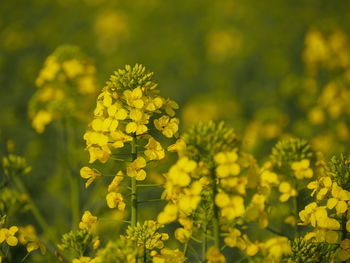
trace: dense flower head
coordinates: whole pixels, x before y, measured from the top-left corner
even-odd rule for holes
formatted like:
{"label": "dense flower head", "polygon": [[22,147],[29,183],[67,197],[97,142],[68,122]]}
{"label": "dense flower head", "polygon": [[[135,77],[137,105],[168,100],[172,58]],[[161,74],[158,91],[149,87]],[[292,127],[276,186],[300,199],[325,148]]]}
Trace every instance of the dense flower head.
{"label": "dense flower head", "polygon": [[137,247],[147,250],[160,249],[164,248],[164,241],[169,239],[168,234],[164,233],[160,233],[158,232],[162,225],[155,221],[150,220],[143,222],[142,226],[139,222],[135,227],[129,226],[126,232],[127,235],[125,236],[126,240],[135,241]]}
{"label": "dense flower head", "polygon": [[190,127],[188,131],[183,134],[181,138],[186,145],[185,151],[183,153],[192,159],[198,161],[202,161],[208,165],[213,167],[214,161],[214,157],[216,153],[223,152],[228,152],[232,151],[237,148],[238,142],[238,137],[233,128],[226,127],[224,122],[217,123],[212,121],[205,123],[199,123]]}
{"label": "dense flower head", "polygon": [[[295,170],[302,168],[303,166],[300,167],[301,164],[306,166],[307,162],[302,160],[311,158],[313,156],[313,152],[311,150],[310,146],[307,141],[301,139],[295,138],[290,139],[282,140],[277,143],[272,150],[271,159],[277,166],[288,170],[292,169]],[[295,169],[293,169],[293,162]],[[307,176],[302,176],[305,177]]]}
{"label": "dense flower head", "polygon": [[[90,124],[89,129],[84,136],[90,156],[90,164],[99,159],[103,163],[108,161],[113,153],[113,149],[124,148],[126,143],[131,142],[136,136],[139,139],[148,139],[146,146],[145,157],[149,160],[160,160],[164,158],[164,152],[163,148],[159,142],[149,134],[151,129],[159,130],[164,136],[169,138],[177,136],[179,120],[173,117],[173,111],[168,114],[170,105],[177,109],[176,103],[164,98],[159,95],[158,85],[152,79],[153,73],[148,71],[142,65],[136,64],[133,68],[128,65],[123,69],[117,70],[110,78],[98,97],[94,114],[94,118]],[[145,175],[141,170],[137,172],[135,169],[129,169],[128,176],[135,177],[139,180],[143,180]],[[137,161],[140,165],[143,158]]]}
{"label": "dense flower head", "polygon": [[38,133],[42,133],[47,125],[54,120],[70,117],[77,119],[85,119],[85,113],[89,108],[97,89],[96,83],[95,68],[92,62],[75,46],[64,45],[57,48],[46,60],[44,66],[40,72],[36,82],[38,89],[31,99],[29,107],[29,114],[32,120],[32,126]]}

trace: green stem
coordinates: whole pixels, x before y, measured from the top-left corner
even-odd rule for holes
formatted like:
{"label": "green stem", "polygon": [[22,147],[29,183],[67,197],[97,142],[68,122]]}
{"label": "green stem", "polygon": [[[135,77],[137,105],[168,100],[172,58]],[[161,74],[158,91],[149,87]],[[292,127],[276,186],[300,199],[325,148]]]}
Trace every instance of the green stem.
{"label": "green stem", "polygon": [[57,241],[55,237],[51,231],[49,226],[45,219],[31,197],[25,186],[18,175],[13,175],[12,177],[15,183],[19,190],[27,196],[27,201],[29,205],[31,211],[34,217],[37,221],[40,226],[43,230],[44,233],[47,237],[53,244],[57,244]]}
{"label": "green stem", "polygon": [[189,240],[184,244],[183,253],[186,258],[186,256],[188,250]]}
{"label": "green stem", "polygon": [[[298,216],[298,195],[293,198],[294,211],[295,215],[295,219],[297,220]],[[294,238],[298,238],[299,234],[298,233],[298,226],[296,223],[296,226],[294,228]],[[296,179],[295,178],[294,188],[297,192],[298,191]]]}
{"label": "green stem", "polygon": [[[135,178],[131,178],[131,226],[134,227],[136,226],[137,220],[137,183]],[[134,161],[137,157],[137,138],[135,132],[133,135],[133,139],[131,143],[131,149],[132,161]]]}
{"label": "green stem", "polygon": [[205,223],[203,226],[202,241],[202,254],[203,262],[207,261],[206,260],[206,256],[207,244],[207,236],[206,238],[207,230],[207,226]]}
{"label": "green stem", "polygon": [[217,206],[215,203],[215,197],[217,194],[218,189],[217,188],[217,184],[215,175],[215,171],[213,171],[211,172],[213,183],[213,199],[212,197],[213,203],[213,217],[212,221],[213,227],[214,247],[218,249],[220,249],[220,235],[219,216],[219,211]]}

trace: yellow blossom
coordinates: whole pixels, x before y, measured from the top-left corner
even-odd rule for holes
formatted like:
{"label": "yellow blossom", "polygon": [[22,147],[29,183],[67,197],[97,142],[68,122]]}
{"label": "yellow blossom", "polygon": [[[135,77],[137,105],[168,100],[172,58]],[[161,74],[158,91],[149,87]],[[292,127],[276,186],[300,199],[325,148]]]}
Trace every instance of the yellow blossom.
{"label": "yellow blossom", "polygon": [[176,114],[175,113],[174,109],[178,109],[179,107],[179,106],[176,102],[169,99],[167,99],[163,101],[163,106],[167,114],[171,117],[172,117]]}
{"label": "yellow blossom", "polygon": [[332,188],[332,198],[328,199],[327,203],[327,207],[330,209],[336,208],[337,214],[341,214],[345,212],[348,208],[346,201],[348,201],[350,198],[350,193],[339,186],[338,186],[336,182],[334,182]]}
{"label": "yellow blossom", "polygon": [[189,239],[190,238],[192,233],[188,230],[184,228],[177,228],[175,231],[175,238],[182,243],[186,243]]}
{"label": "yellow blossom", "polygon": [[101,174],[98,172],[88,167],[82,167],[80,170],[80,174],[82,178],[87,179],[88,179],[85,185],[86,188],[99,177],[101,177]]}
{"label": "yellow blossom", "polygon": [[116,130],[116,131],[110,133],[110,137],[111,137],[113,144],[112,142],[112,147],[117,148],[122,148],[124,147],[124,143],[127,142],[132,141],[132,137],[127,135],[121,131],[120,130]]}
{"label": "yellow blossom", "polygon": [[146,125],[144,124],[148,124],[149,115],[145,114],[145,113],[138,109],[132,109],[129,114],[130,118],[132,121],[127,124],[125,129],[126,133],[136,133],[137,135],[144,134],[148,129]]}
{"label": "yellow blossom", "polygon": [[93,163],[94,161],[98,160],[103,163],[107,162],[110,157],[111,153],[111,152],[108,146],[106,145],[105,145],[101,147],[91,147],[93,146],[87,147],[87,149],[89,152],[90,156],[89,163]]}
{"label": "yellow blossom", "polygon": [[292,253],[291,248],[289,244],[288,239],[285,237],[275,237],[277,238],[272,238],[268,240],[264,243],[262,244],[262,248],[267,251],[268,256],[273,259],[279,259],[284,255],[288,255]]}
{"label": "yellow blossom", "polygon": [[157,221],[161,224],[167,224],[172,222],[176,220],[177,218],[178,213],[178,209],[176,205],[172,204],[167,204],[164,209],[158,216]]}
{"label": "yellow blossom", "polygon": [[29,253],[35,250],[40,249],[40,250],[43,255],[46,251],[46,249],[44,245],[40,241],[36,233],[35,228],[31,225],[30,225],[23,227],[19,227],[19,232],[18,230],[19,235],[18,239],[21,244],[26,245],[26,248],[28,252]]}
{"label": "yellow blossom", "polygon": [[81,258],[73,259],[72,263],[92,263],[92,259],[89,257],[79,257]]}
{"label": "yellow blossom", "polygon": [[76,59],[70,59],[72,60],[68,60],[64,62],[63,61],[62,67],[66,73],[69,78],[73,78],[77,76],[78,75],[82,74],[84,72],[84,68],[82,64]]}
{"label": "yellow blossom", "polygon": [[156,119],[154,120],[154,124],[156,128],[157,129],[163,133],[163,135],[169,138],[173,137],[178,131],[179,120],[176,118],[174,118],[170,119],[169,116],[164,115],[158,119]]}
{"label": "yellow blossom", "polygon": [[85,211],[83,215],[80,223],[79,224],[79,228],[82,229],[91,230],[96,224],[98,219],[97,218],[97,217],[92,215],[90,211]]}
{"label": "yellow blossom", "polygon": [[207,263],[226,263],[226,260],[224,256],[220,251],[220,250],[214,247],[209,247],[206,253],[206,255]]}
{"label": "yellow blossom", "polygon": [[225,244],[230,247],[237,247],[242,250],[244,250],[246,246],[246,244],[244,240],[241,236],[241,232],[237,229],[235,228],[231,228],[230,227],[229,232],[227,235],[224,239]]}
{"label": "yellow blossom", "polygon": [[121,182],[124,178],[122,176],[118,175],[114,177],[112,181],[108,187],[108,192],[119,192],[119,186]]}
{"label": "yellow blossom", "polygon": [[317,197],[317,200],[322,200],[326,195],[331,188],[332,186],[332,181],[330,177],[328,176],[324,176],[326,177],[321,177],[321,178],[315,181],[310,182],[307,186],[307,188],[313,190],[311,194],[312,197],[317,191],[316,199]]}
{"label": "yellow blossom", "polygon": [[164,158],[165,154],[164,150],[159,142],[157,141],[152,137],[150,137],[148,143],[145,147],[146,149],[144,152],[144,153],[150,161],[151,160],[160,160]]}
{"label": "yellow blossom", "polygon": [[13,226],[8,229],[6,228],[1,228],[0,231],[0,244],[5,241],[10,246],[16,246],[18,242],[18,240],[16,236],[15,235],[18,230],[18,228],[17,226]]}
{"label": "yellow blossom", "polygon": [[301,224],[304,225],[310,224],[314,227],[316,227],[317,223],[323,220],[328,217],[327,214],[326,207],[324,206],[317,207],[317,203],[313,202],[309,204],[304,208],[304,209],[299,212],[299,216],[303,223]]}
{"label": "yellow blossom", "polygon": [[41,110],[35,115],[32,121],[32,125],[35,130],[39,133],[43,133],[45,129],[45,126],[51,122],[53,118],[52,114],[51,113],[47,111]]}
{"label": "yellow blossom", "polygon": [[313,170],[309,167],[310,165],[310,160],[306,159],[304,159],[298,162],[293,162],[291,165],[291,167],[294,172],[296,178],[300,180],[306,178],[311,178],[313,175]]}
{"label": "yellow blossom", "polygon": [[281,195],[279,199],[281,202],[285,202],[289,200],[292,196],[293,197],[297,196],[297,191],[289,184],[291,183],[286,182],[282,182],[279,186],[279,190],[281,193]]}
{"label": "yellow blossom", "polygon": [[197,165],[196,161],[190,160],[186,157],[182,157],[182,158],[178,160],[176,164],[171,167],[169,171],[169,179],[176,185],[178,185],[184,187],[190,184],[191,180],[190,173],[194,171],[196,169]]}
{"label": "yellow blossom", "polygon": [[349,259],[350,257],[350,241],[349,239],[345,239],[341,241],[340,245],[340,249],[341,249],[338,253],[338,257],[340,261],[345,261]]}
{"label": "yellow blossom", "polygon": [[184,195],[178,199],[178,205],[181,211],[187,214],[191,213],[193,211],[196,209],[201,199],[200,195],[202,190],[202,186],[200,182],[197,181],[192,184],[191,188],[184,189]]}
{"label": "yellow blossom", "polygon": [[142,99],[142,91],[140,87],[136,88],[131,91],[132,90],[125,90],[123,94],[125,98],[128,105],[136,108],[141,109],[144,105],[144,103]]}
{"label": "yellow blossom", "polygon": [[[236,196],[238,195],[230,197],[230,200],[228,204],[222,207],[220,207],[221,209],[221,215],[229,220],[231,220],[237,217],[242,216],[245,211],[244,203],[244,199],[240,196]],[[221,205],[222,205],[220,202],[218,203]]]}
{"label": "yellow blossom", "polygon": [[123,202],[123,198],[121,194],[122,193],[113,192],[111,192],[107,194],[106,198],[108,207],[111,208],[115,208],[117,207],[119,211],[124,211],[125,207],[125,203]]}
{"label": "yellow blossom", "polygon": [[144,180],[146,178],[146,174],[145,170],[141,169],[144,168],[146,165],[146,160],[142,157],[138,157],[129,165],[127,167],[127,174],[128,176],[140,181]]}
{"label": "yellow blossom", "polygon": [[239,174],[240,170],[240,166],[236,162],[238,158],[236,151],[231,151],[233,152],[223,152],[217,153],[214,157],[214,159],[217,165],[216,171],[217,175],[219,178],[223,178],[227,177],[231,175],[235,176]]}
{"label": "yellow blossom", "polygon": [[182,252],[177,249],[173,250],[167,248],[163,248],[160,252],[160,254],[155,254],[153,258],[153,263],[181,263],[185,262],[186,258]]}

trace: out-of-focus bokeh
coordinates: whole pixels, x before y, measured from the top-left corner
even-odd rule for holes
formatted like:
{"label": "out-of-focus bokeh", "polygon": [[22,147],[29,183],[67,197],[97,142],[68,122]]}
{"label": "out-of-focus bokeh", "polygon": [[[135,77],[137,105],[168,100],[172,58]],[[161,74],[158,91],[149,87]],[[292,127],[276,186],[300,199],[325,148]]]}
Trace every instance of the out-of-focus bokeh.
{"label": "out-of-focus bokeh", "polygon": [[[97,94],[113,71],[127,64],[141,63],[154,72],[162,95],[177,101],[180,107],[179,114],[182,130],[197,121],[224,120],[240,135],[243,150],[254,153],[257,157],[267,156],[271,147],[279,139],[293,135],[308,139],[315,150],[321,150],[331,154],[345,151],[349,148],[350,82],[350,1],[302,0],[285,1],[227,0],[170,1],[166,0],[140,0],[128,1],[96,0],[1,0],[0,5],[0,131],[1,153],[14,152],[25,156],[34,169],[27,180],[36,200],[41,200],[39,205],[54,225],[67,229],[70,198],[61,198],[57,194],[68,187],[68,180],[62,179],[67,167],[61,166],[62,162],[72,162],[76,167],[71,172],[79,176],[79,167],[88,162],[88,154],[84,150],[83,134],[92,115],[96,100],[91,94]],[[51,63],[61,63],[62,67],[85,75],[81,77],[70,76],[52,81],[56,66]],[[74,84],[90,87],[91,92],[64,93],[67,87]],[[64,140],[71,140],[72,149],[62,149]],[[74,50],[61,52],[58,47],[68,44]],[[82,178],[78,183],[81,191],[84,184]],[[89,194],[82,190],[82,200]],[[68,120],[64,117],[70,114],[75,116]],[[62,132],[63,127],[69,127],[70,131]],[[59,87],[59,92],[53,92],[54,87]],[[55,209],[50,208],[50,204],[55,204]]]}

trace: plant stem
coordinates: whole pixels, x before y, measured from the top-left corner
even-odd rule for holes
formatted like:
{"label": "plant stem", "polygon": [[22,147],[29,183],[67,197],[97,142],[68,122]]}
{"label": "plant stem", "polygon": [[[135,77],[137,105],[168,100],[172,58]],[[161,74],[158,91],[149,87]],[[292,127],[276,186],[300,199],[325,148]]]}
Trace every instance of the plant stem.
{"label": "plant stem", "polygon": [[[137,220],[137,183],[135,178],[131,178],[131,226],[134,227],[136,226]],[[131,149],[132,161],[134,161],[137,157],[137,140],[136,133],[133,134],[133,139],[131,143]]]}
{"label": "plant stem", "polygon": [[216,179],[215,172],[213,169],[211,172],[213,183],[213,199],[212,197],[213,203],[213,217],[212,221],[213,227],[214,243],[214,247],[218,249],[220,249],[220,236],[219,217],[219,211],[217,206],[215,203],[215,197],[217,194],[217,184]]}
{"label": "plant stem", "polygon": [[[298,195],[296,195],[293,199],[294,210],[296,221],[298,217]],[[298,238],[298,226],[296,223],[296,226],[294,228],[294,238]],[[296,179],[295,180],[294,187],[296,191],[298,191]]]}
{"label": "plant stem", "polygon": [[15,183],[19,190],[27,196],[27,201],[34,217],[37,221],[40,226],[43,230],[47,237],[53,244],[57,244],[57,241],[55,237],[52,233],[48,224],[38,208],[31,197],[25,186],[18,175],[13,175],[12,177]]}
{"label": "plant stem", "polygon": [[202,254],[203,262],[205,262],[206,257],[207,243],[207,239],[206,235],[207,231],[207,226],[205,223],[203,226],[202,241]]}

